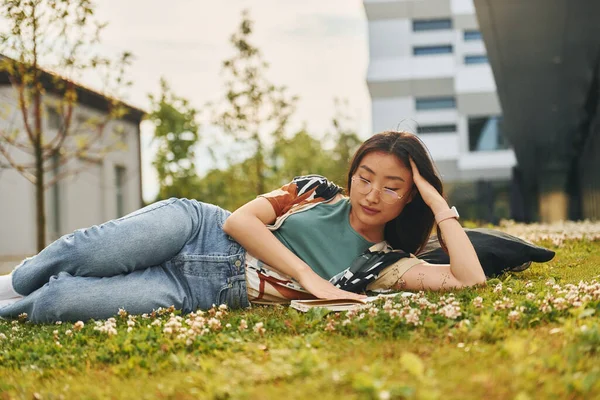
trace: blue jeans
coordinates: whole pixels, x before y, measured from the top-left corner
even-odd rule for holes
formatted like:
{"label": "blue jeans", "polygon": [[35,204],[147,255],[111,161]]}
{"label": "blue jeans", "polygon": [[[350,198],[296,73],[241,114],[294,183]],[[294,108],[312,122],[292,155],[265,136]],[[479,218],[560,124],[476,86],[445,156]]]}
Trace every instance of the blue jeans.
{"label": "blue jeans", "polygon": [[15,317],[25,312],[32,322],[71,321],[113,317],[121,307],[131,314],[148,313],[157,308],[174,306],[186,313],[200,309],[208,309],[213,305],[226,304],[231,308],[244,308],[249,306],[246,287],[244,263],[245,251],[239,244],[223,232],[222,225],[230,213],[216,206],[186,199],[171,199],[155,203],[119,219],[63,236],[35,256],[24,261],[13,273],[14,290],[25,297],[21,300],[0,310],[0,317]]}

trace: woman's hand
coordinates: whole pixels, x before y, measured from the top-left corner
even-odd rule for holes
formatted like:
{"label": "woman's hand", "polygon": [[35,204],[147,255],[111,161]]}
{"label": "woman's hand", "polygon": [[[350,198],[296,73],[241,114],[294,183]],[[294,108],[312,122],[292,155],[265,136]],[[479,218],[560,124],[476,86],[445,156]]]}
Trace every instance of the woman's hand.
{"label": "woman's hand", "polygon": [[367,296],[351,292],[345,291],[336,287],[328,281],[322,278],[311,270],[310,270],[300,276],[299,282],[302,287],[318,298],[323,299],[365,299]]}
{"label": "woman's hand", "polygon": [[426,179],[421,176],[417,166],[410,157],[410,163],[413,175],[413,181],[423,200],[430,208],[434,214],[449,209],[449,207],[446,201],[443,197]]}

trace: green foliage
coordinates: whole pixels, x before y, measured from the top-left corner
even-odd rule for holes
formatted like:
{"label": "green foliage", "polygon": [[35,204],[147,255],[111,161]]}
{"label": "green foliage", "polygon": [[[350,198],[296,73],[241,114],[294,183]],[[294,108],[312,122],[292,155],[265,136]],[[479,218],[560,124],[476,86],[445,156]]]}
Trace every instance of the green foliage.
{"label": "green foliage", "polygon": [[197,111],[189,105],[188,100],[177,96],[172,92],[165,79],[161,79],[161,92],[158,97],[150,96],[150,100],[152,104],[152,110],[148,117],[155,127],[153,142],[159,144],[152,164],[157,171],[159,186],[158,200],[174,197],[194,198],[196,196],[197,174],[194,161],[195,157],[195,147],[199,139],[199,126],[196,120]]}
{"label": "green foliage", "polygon": [[[596,398],[600,396],[600,367],[597,362],[600,346],[600,304],[597,266],[600,261],[600,241],[566,241],[552,262],[533,266],[525,272],[505,275],[490,281],[487,286],[444,293],[422,293],[409,300],[396,298],[390,301],[381,301],[373,308],[356,312],[332,313],[317,309],[305,314],[282,306],[257,307],[234,311],[214,309],[202,314],[181,315],[172,308],[143,316],[130,316],[123,312],[112,320],[86,322],[84,327],[65,322],[59,325],[32,325],[23,318],[19,321],[0,321],[0,391],[8,398],[240,398],[306,398],[318,393],[319,398],[388,399],[413,398],[417,399]],[[411,322],[401,315],[410,309],[420,309],[419,318]],[[565,308],[561,308],[559,298],[569,299]],[[447,312],[453,307],[459,307],[460,314]],[[544,304],[553,304],[553,310],[544,309]],[[572,267],[572,260],[580,260]]]}
{"label": "green foliage", "polygon": [[[276,86],[267,79],[266,74],[269,64],[265,62],[259,49],[250,42],[250,37],[253,31],[253,22],[249,17],[248,12],[244,11],[238,29],[230,38],[230,42],[235,50],[235,54],[223,62],[223,70],[226,93],[223,99],[213,109],[213,123],[221,128],[239,144],[250,150],[252,154],[247,160],[243,181],[230,181],[232,185],[244,184],[253,187],[255,196],[266,191],[268,149],[270,140],[277,141],[283,137],[290,117],[294,111],[297,98],[288,96],[285,87]],[[243,160],[228,158],[229,164],[237,164]]]}
{"label": "green foliage", "polygon": [[333,132],[327,133],[320,140],[303,128],[292,135],[287,134],[288,121],[293,114],[297,98],[287,94],[286,88],[274,85],[266,77],[268,67],[259,49],[250,42],[254,24],[244,11],[237,30],[229,40],[236,54],[223,61],[225,94],[220,101],[207,107],[211,115],[207,123],[221,127],[227,139],[233,141],[231,148],[238,149],[225,154],[212,154],[227,166],[210,170],[201,179],[194,176],[194,146],[198,140],[198,126],[195,121],[196,111],[190,107],[186,101],[173,95],[164,81],[161,85],[163,92],[157,99],[152,97],[153,111],[150,118],[157,127],[154,139],[161,144],[153,164],[158,173],[160,186],[158,198],[177,197],[187,197],[218,205],[226,209],[234,210],[263,193],[277,188],[299,175],[314,174],[324,175],[341,186],[345,186],[349,160],[362,141],[349,126],[352,120],[347,111],[348,103],[335,99],[336,112],[332,119]]}

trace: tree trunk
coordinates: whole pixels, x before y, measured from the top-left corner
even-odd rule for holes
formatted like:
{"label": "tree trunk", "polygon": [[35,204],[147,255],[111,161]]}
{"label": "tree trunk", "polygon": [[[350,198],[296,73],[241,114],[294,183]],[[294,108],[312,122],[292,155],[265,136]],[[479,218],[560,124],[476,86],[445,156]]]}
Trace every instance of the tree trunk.
{"label": "tree trunk", "polygon": [[36,146],[36,174],[35,193],[36,197],[37,245],[38,252],[44,249],[46,241],[46,227],[45,204],[44,175],[43,168],[43,161],[41,151],[41,146]]}
{"label": "tree trunk", "polygon": [[256,167],[257,184],[256,189],[258,195],[265,193],[264,182],[264,169],[263,164],[264,166],[263,147],[262,142],[257,138],[257,151],[255,159],[256,163],[255,167]]}
{"label": "tree trunk", "polygon": [[35,171],[36,179],[35,184],[36,206],[37,247],[38,252],[44,249],[46,242],[46,226],[45,203],[44,176],[43,164],[44,160],[43,149],[42,113],[41,94],[37,89],[34,95],[34,113],[35,131],[34,135],[35,167]]}

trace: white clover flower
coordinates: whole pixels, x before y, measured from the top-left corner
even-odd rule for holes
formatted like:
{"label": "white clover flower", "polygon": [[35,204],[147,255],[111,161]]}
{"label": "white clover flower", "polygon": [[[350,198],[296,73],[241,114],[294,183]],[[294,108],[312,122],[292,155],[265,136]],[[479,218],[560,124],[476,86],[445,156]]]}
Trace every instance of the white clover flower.
{"label": "white clover flower", "polygon": [[529,291],[526,295],[526,299],[529,300],[533,300],[537,297],[536,296],[534,293],[530,292]]}
{"label": "white clover flower", "polygon": [[73,326],[73,330],[75,331],[79,331],[84,328],[85,325],[83,321],[77,321]]}
{"label": "white clover flower", "polygon": [[475,298],[472,301],[473,306],[477,308],[482,308],[483,306],[483,298],[479,296]]}
{"label": "white clover flower", "polygon": [[388,400],[392,397],[391,396],[390,392],[386,390],[383,390],[379,392],[378,395],[379,400]]}
{"label": "white clover flower", "polygon": [[443,307],[438,310],[438,313],[443,316],[450,319],[455,319],[462,315],[461,314],[460,307],[458,307],[450,304]]}
{"label": "white clover flower", "polygon": [[458,325],[457,325],[459,329],[465,329],[467,327],[471,325],[471,323],[469,319],[464,319],[459,322]]}
{"label": "white clover flower", "polygon": [[128,327],[126,331],[128,332],[126,333],[129,333],[133,331],[133,328],[132,327]]}
{"label": "white clover flower", "polygon": [[245,319],[241,319],[239,324],[238,329],[239,331],[243,331],[247,329],[248,327],[247,323]]}
{"label": "white clover flower", "polygon": [[123,318],[127,316],[128,314],[126,310],[122,308],[119,308],[118,313],[119,316]]}
{"label": "white clover flower", "polygon": [[226,311],[228,310],[228,306],[226,304],[223,304],[219,305],[218,309],[222,311]]}
{"label": "white clover flower", "polygon": [[498,293],[502,291],[503,290],[503,286],[501,282],[499,283],[494,287],[493,291],[494,293]]}
{"label": "white clover flower", "polygon": [[0,340],[6,340],[7,338],[5,334],[4,333],[0,333]]}
{"label": "white clover flower", "polygon": [[262,335],[266,332],[266,329],[262,326],[264,325],[263,322],[259,322],[254,325],[253,329],[255,333]]}
{"label": "white clover flower", "polygon": [[420,310],[415,308],[411,308],[410,310],[404,317],[407,323],[416,326],[421,325],[420,316],[421,312]]}
{"label": "white clover flower", "polygon": [[551,305],[547,303],[543,303],[540,308],[540,310],[544,313],[550,313],[552,311],[552,307]]}
{"label": "white clover flower", "polygon": [[335,325],[336,325],[336,321],[332,319],[328,319],[328,321],[324,329],[326,331],[330,331],[328,332],[334,331],[336,330]]}
{"label": "white clover flower", "polygon": [[212,331],[221,329],[221,321],[215,318],[210,318],[207,322],[207,324]]}
{"label": "white clover flower", "polygon": [[393,303],[390,299],[386,300],[382,308],[383,308],[383,310],[387,312],[393,308]]}
{"label": "white clover flower", "polygon": [[369,316],[374,317],[378,314],[379,310],[377,309],[379,308],[373,307],[368,310],[368,312]]}
{"label": "white clover flower", "polygon": [[512,310],[514,311],[510,311],[507,318],[508,318],[508,320],[512,322],[516,322],[520,320],[521,316],[520,312],[516,311]]}
{"label": "white clover flower", "polygon": [[128,320],[127,322],[127,326],[130,327],[134,327],[135,325],[135,321],[131,320]]}
{"label": "white clover flower", "polygon": [[557,298],[553,300],[553,302],[554,307],[558,310],[563,310],[567,308],[568,307],[568,303],[567,302],[564,298],[560,297]]}

